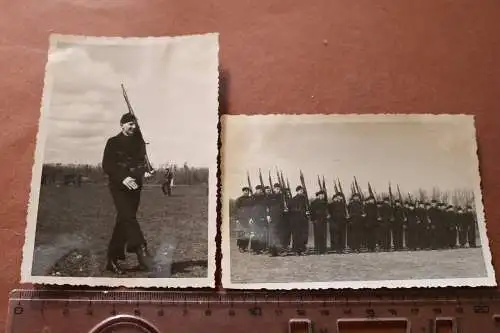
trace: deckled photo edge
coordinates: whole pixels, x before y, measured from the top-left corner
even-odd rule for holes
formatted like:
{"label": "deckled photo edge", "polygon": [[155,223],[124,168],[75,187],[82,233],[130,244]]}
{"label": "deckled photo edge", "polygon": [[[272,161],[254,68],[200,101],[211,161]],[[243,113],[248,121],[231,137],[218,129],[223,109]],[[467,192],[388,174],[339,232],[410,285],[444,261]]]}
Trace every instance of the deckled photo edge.
{"label": "deckled photo edge", "polygon": [[71,277],[33,276],[29,282],[30,283],[49,285],[65,285],[78,286],[101,287],[124,287],[131,288],[135,287],[154,288],[213,288],[215,284],[208,281],[204,278],[115,278],[93,277]]}
{"label": "deckled photo edge", "polygon": [[278,123],[279,124],[300,122],[301,123],[347,123],[370,122],[376,123],[379,122],[448,122],[452,121],[468,123],[476,117],[472,114],[449,114],[445,113],[441,114],[425,113],[385,113],[363,114],[350,113],[340,114],[328,114],[324,113],[318,114],[303,114],[296,113],[292,114],[247,114],[233,115],[222,115],[226,119],[231,119],[233,125],[240,123],[245,123],[250,121],[255,122],[264,122],[268,124]]}
{"label": "deckled photo edge", "polygon": [[221,155],[220,164],[221,195],[221,231],[220,229],[221,237],[221,259],[220,263],[221,277],[221,283],[224,288],[229,287],[231,284],[230,249],[230,233],[229,212],[229,208],[227,194],[227,186],[224,186],[225,182],[225,137],[229,124],[234,117],[234,116],[227,117],[227,115],[223,115],[221,118],[221,132],[220,134],[221,138],[220,157]]}
{"label": "deckled photo edge", "polygon": [[487,223],[483,199],[481,171],[481,166],[479,162],[477,131],[475,125],[475,117],[470,121],[469,125],[472,141],[471,150],[470,154],[475,157],[473,163],[475,179],[474,186],[474,195],[477,219],[478,221],[478,226],[480,237],[482,248],[481,246],[486,271],[487,273],[487,278],[493,282],[494,286],[498,286],[496,281],[492,255],[489,242],[491,242],[487,236]]}
{"label": "deckled photo edge", "polygon": [[219,65],[220,60],[219,55],[220,51],[219,38],[219,33],[214,34],[210,34],[215,40],[215,56],[216,60],[212,69],[213,73],[211,75],[215,80],[213,89],[215,88],[213,104],[211,110],[213,107],[213,121],[212,128],[213,136],[212,140],[214,149],[212,158],[212,162],[209,168],[209,191],[208,201],[209,205],[208,222],[208,235],[207,239],[208,243],[207,247],[208,249],[208,265],[207,278],[210,284],[206,287],[215,287],[216,282],[217,260],[216,256],[217,252],[217,196],[217,192],[219,184],[219,179],[217,178],[218,166],[218,139],[220,134],[218,129],[219,117],[219,88],[220,84]]}
{"label": "deckled photo edge", "polygon": [[494,279],[488,278],[466,278],[464,279],[435,279],[413,280],[391,280],[369,281],[350,281],[328,282],[301,282],[279,283],[229,283],[224,289],[243,289],[285,290],[312,290],[335,289],[375,289],[386,288],[397,289],[420,288],[435,288],[458,287],[496,287],[497,285]]}
{"label": "deckled photo edge", "polygon": [[53,83],[54,78],[51,69],[51,55],[57,48],[57,42],[49,37],[48,48],[46,52],[46,62],[44,70],[44,75],[41,99],[40,104],[37,131],[35,142],[35,149],[32,161],[32,170],[30,186],[30,191],[27,206],[25,237],[22,254],[21,271],[21,282],[30,282],[32,268],[32,264],[37,220],[41,177],[47,134],[46,122],[52,95]]}
{"label": "deckled photo edge", "polygon": [[219,32],[209,32],[207,33],[190,34],[167,36],[146,36],[142,37],[136,36],[92,36],[82,35],[64,34],[54,33],[50,34],[49,39],[51,43],[63,42],[72,43],[98,45],[102,44],[103,45],[117,44],[124,45],[130,43],[135,45],[157,43],[163,43],[166,41],[173,41],[198,38],[205,39],[209,37],[215,38],[217,42],[217,49],[218,47]]}
{"label": "deckled photo edge", "polygon": [[479,163],[477,133],[475,125],[475,115],[471,114],[255,114],[251,115],[223,115],[221,120],[222,124],[221,171],[221,181],[224,182],[224,152],[225,146],[224,135],[230,125],[234,129],[250,121],[281,124],[298,122],[307,123],[328,122],[326,123],[369,121],[400,121],[452,122],[461,121],[469,132],[471,141],[470,150],[472,159],[471,166],[475,168],[474,192],[476,212],[486,276],[477,278],[424,279],[420,280],[355,281],[298,282],[272,283],[235,283],[231,282],[230,241],[230,229],[229,204],[225,193],[221,196],[222,204],[221,248],[223,257],[221,262],[223,287],[229,289],[256,289],[279,290],[306,289],[346,289],[381,288],[410,288],[421,287],[425,288],[446,287],[496,287],[497,285],[487,231],[483,201],[482,182]]}
{"label": "deckled photo edge", "polygon": [[[147,37],[118,37],[51,34],[48,39],[49,46],[46,55],[46,63],[45,67],[38,125],[32,169],[32,173],[26,218],[25,239],[22,252],[20,283],[35,283],[51,285],[98,286],[121,287],[162,287],[166,288],[189,287],[194,288],[215,287],[215,278],[217,264],[216,259],[217,246],[216,242],[217,230],[217,199],[216,195],[218,183],[217,174],[218,167],[217,158],[217,139],[219,134],[217,126],[219,116],[218,112],[219,72],[219,32],[171,36]],[[94,277],[70,277],[36,276],[32,275],[32,270],[40,189],[40,182],[43,164],[47,132],[47,121],[53,86],[53,77],[51,56],[57,48],[59,42],[72,42],[81,44],[102,45],[113,43],[123,44],[132,43],[136,46],[140,43],[148,44],[152,42],[163,42],[169,40],[192,39],[195,38],[207,39],[212,38],[211,44],[214,46],[215,56],[212,69],[213,73],[211,77],[215,79],[214,85],[213,116],[213,137],[215,148],[209,172],[208,220],[207,225],[208,231],[207,274],[206,278],[116,278]]]}

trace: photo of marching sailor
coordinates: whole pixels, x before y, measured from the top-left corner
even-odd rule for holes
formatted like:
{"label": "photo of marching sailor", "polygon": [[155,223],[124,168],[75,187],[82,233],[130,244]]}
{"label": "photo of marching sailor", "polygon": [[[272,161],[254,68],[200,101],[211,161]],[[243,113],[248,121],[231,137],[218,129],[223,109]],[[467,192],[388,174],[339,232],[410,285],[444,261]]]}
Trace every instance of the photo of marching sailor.
{"label": "photo of marching sailor", "polygon": [[22,271],[22,281],[39,283],[99,286],[209,287],[214,285],[216,219],[218,91],[218,34],[146,38],[117,38],[53,35],[51,39],[33,174],[31,198],[28,212]]}
{"label": "photo of marching sailor", "polygon": [[[475,144],[475,131],[472,117],[464,116],[391,115],[369,116],[301,116],[272,115],[266,116],[225,116],[223,120],[222,174],[223,178],[223,273],[225,285],[238,288],[306,288],[403,286],[490,285],[494,283],[481,199]],[[253,141],[240,139],[241,130],[253,133]]]}

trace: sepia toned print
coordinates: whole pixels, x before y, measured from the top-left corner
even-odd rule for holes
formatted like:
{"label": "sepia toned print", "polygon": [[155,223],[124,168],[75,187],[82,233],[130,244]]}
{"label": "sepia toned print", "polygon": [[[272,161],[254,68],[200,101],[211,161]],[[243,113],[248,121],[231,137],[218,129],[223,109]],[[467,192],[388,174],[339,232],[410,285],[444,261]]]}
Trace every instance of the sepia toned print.
{"label": "sepia toned print", "polygon": [[222,267],[223,283],[225,288],[266,288],[270,289],[325,288],[431,287],[448,286],[496,286],[486,231],[478,165],[474,118],[466,115],[260,115],[256,116],[224,116],[222,122],[222,250],[223,254]]}
{"label": "sepia toned print", "polygon": [[23,282],[96,286],[157,287],[206,287],[214,285],[215,262],[218,95],[218,34],[140,38],[95,37],[51,35],[35,159],[21,275]]}

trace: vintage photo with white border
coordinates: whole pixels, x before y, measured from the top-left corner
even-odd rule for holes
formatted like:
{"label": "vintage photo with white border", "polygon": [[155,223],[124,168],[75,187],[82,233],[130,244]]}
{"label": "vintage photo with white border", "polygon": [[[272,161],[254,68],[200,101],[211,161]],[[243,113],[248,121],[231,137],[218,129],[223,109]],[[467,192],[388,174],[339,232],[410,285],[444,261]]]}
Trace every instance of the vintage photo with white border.
{"label": "vintage photo with white border", "polygon": [[357,115],[224,115],[221,120],[222,246],[222,282],[225,289],[286,289],[443,287],[448,286],[497,286],[488,242],[482,198],[474,115],[389,114]]}
{"label": "vintage photo with white border", "polygon": [[217,160],[219,70],[218,66],[219,33],[206,34],[165,37],[114,37],[51,35],[46,68],[40,118],[35,153],[20,282],[43,284],[125,287],[215,287]]}

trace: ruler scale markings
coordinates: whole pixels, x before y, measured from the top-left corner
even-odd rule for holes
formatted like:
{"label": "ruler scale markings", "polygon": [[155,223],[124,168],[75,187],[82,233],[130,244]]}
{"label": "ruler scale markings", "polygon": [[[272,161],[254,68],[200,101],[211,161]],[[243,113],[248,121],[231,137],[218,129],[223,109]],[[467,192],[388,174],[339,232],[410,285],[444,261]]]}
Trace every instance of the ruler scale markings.
{"label": "ruler scale markings", "polygon": [[[133,293],[112,293],[73,294],[70,292],[63,297],[61,292],[56,293],[32,293],[32,300],[28,298],[29,293],[24,293],[13,295],[11,304],[14,308],[10,312],[10,316],[24,316],[24,311],[33,312],[29,309],[38,309],[49,314],[46,318],[52,320],[55,312],[62,321],[61,309],[70,308],[71,316],[67,320],[78,316],[78,311],[72,311],[81,306],[81,313],[86,315],[87,308],[91,307],[95,314],[91,317],[96,320],[110,314],[102,312],[102,306],[115,310],[118,314],[124,311],[131,314],[132,306],[141,308],[141,314],[152,313],[157,317],[155,307],[162,308],[164,304],[175,306],[183,304],[195,315],[199,313],[203,314],[206,308],[210,308],[212,312],[210,317],[230,316],[228,311],[215,311],[214,304],[218,309],[222,309],[229,304],[235,305],[235,300],[245,308],[258,306],[260,310],[256,310],[258,317],[286,318],[296,316],[297,305],[306,310],[306,317],[316,318],[320,320],[330,318],[320,309],[326,304],[329,308],[329,314],[334,318],[351,317],[364,317],[376,319],[380,316],[410,316],[414,321],[418,314],[414,309],[427,309],[420,314],[425,317],[448,316],[455,316],[462,313],[470,313],[469,317],[460,317],[460,328],[470,320],[489,321],[491,327],[498,327],[498,319],[492,317],[498,313],[498,297],[463,298],[456,295],[444,296],[434,300],[418,299],[413,300],[396,297],[379,298],[371,300],[358,297],[354,299],[347,297],[343,300],[329,296],[304,296],[297,298],[265,293],[258,294],[251,297],[249,293],[226,293],[222,295],[197,294],[168,293],[153,293],[141,292],[134,301]],[[288,310],[282,308],[282,312],[275,313],[276,307],[282,307],[283,303]],[[346,313],[342,312],[346,303],[351,311]],[[241,310],[235,310],[234,314],[235,318]],[[181,296],[187,302],[179,302]],[[462,312],[457,310],[458,306],[462,308]],[[47,299],[44,295],[53,297]],[[367,305],[373,312],[367,310]]]}

